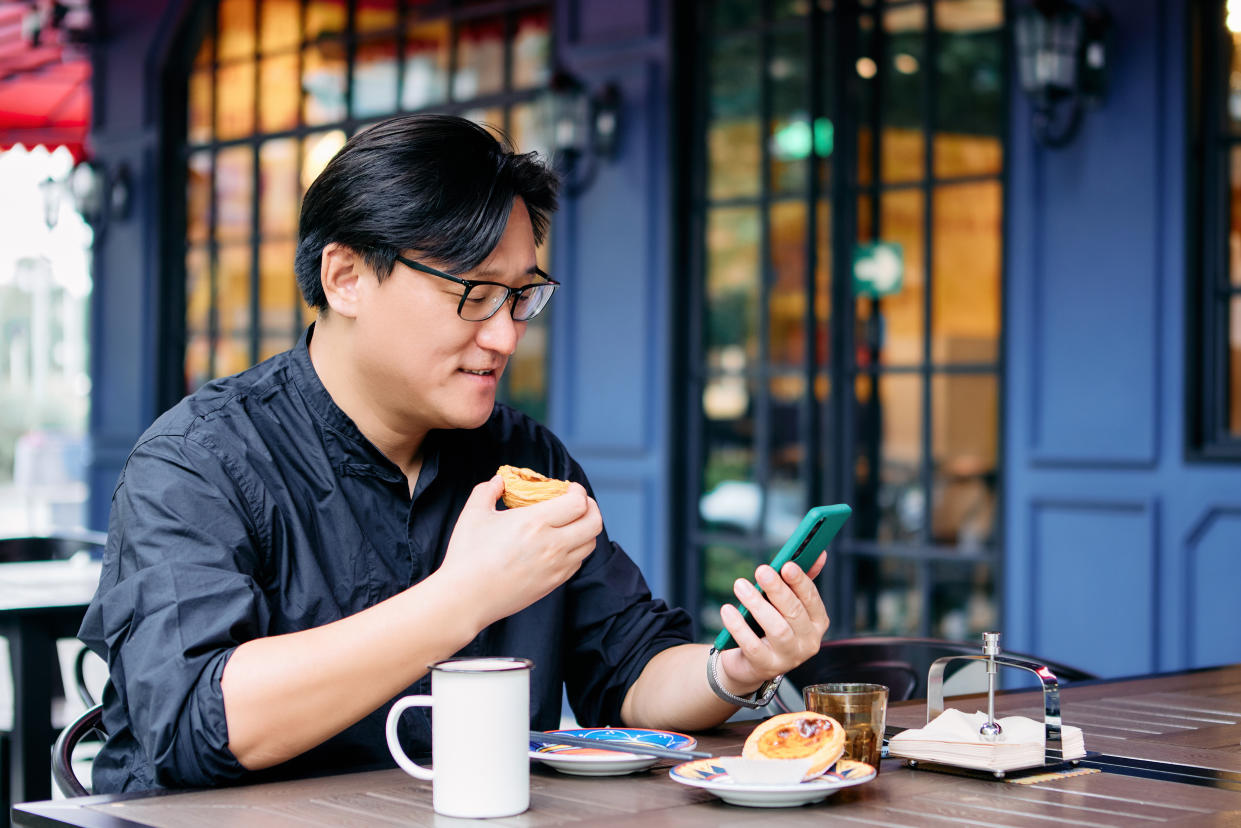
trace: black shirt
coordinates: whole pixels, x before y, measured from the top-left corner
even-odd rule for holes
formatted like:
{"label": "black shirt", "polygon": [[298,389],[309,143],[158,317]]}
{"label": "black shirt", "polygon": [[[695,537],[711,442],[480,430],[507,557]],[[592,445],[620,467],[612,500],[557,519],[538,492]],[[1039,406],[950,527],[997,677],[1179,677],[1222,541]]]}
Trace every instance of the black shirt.
{"label": "black shirt", "polygon": [[[511,408],[497,404],[488,422],[478,429],[432,432],[426,440],[423,465],[412,498],[403,472],[368,441],[328,394],[308,359],[312,325],[295,348],[238,375],[212,382],[161,416],[134,446],[114,493],[100,586],[79,633],[82,640],[110,663],[103,718],[109,739],[93,764],[95,792],[208,786],[392,765],[383,733],[388,704],[304,755],[262,772],[246,772],[229,750],[220,678],[233,649],[247,640],[321,626],[368,608],[422,580],[441,564],[456,520],[472,488],[507,463],[590,486],[581,470],[552,432]],[[605,531],[573,579],[527,609],[488,627],[459,654],[531,658],[531,727],[546,730],[559,724],[563,687],[582,725],[619,724],[623,697],[653,654],[690,639],[689,616],[652,598],[638,568]],[[430,732],[428,712],[422,707],[403,717],[403,740],[411,755],[429,755]],[[401,694],[431,692],[427,675]]]}

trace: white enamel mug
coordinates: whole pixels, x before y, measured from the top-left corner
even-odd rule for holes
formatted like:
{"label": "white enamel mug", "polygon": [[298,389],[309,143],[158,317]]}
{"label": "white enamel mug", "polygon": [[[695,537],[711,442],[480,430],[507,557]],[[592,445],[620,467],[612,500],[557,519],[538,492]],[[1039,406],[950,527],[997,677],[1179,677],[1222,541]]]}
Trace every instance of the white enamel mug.
{"label": "white enamel mug", "polygon": [[[405,696],[394,703],[385,722],[388,747],[397,764],[411,776],[433,782],[433,805],[436,812],[445,816],[475,818],[508,816],[524,812],[529,805],[529,677],[533,663],[525,658],[456,658],[431,664],[432,695]],[[432,707],[432,770],[416,764],[402,751],[396,731],[401,714],[412,707]]]}

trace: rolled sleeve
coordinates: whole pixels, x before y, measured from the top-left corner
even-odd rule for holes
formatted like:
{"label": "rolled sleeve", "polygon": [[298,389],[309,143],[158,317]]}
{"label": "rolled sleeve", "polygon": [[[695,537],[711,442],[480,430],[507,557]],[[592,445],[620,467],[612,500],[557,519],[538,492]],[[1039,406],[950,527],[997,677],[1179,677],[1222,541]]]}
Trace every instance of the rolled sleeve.
{"label": "rolled sleeve", "polygon": [[249,517],[253,513],[236,478],[211,448],[184,437],[161,436],[144,442],[131,455],[113,499],[112,524],[99,591],[84,621],[81,638],[108,659],[115,694],[110,696],[104,724],[127,726],[150,765],[144,774],[163,787],[202,787],[234,780],[246,773],[228,748],[228,731],[220,679],[228,659],[237,645],[266,634],[271,613],[262,589],[262,544]]}

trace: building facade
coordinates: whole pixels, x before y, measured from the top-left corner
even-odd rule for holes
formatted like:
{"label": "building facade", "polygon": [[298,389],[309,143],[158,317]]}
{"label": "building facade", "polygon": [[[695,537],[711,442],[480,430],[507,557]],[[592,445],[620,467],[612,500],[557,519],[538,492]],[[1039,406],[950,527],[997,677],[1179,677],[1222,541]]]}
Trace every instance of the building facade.
{"label": "building facade", "polygon": [[93,151],[103,169],[131,176],[134,208],[96,237],[90,519],[103,527],[115,479],[133,442],[158,413],[206,379],[240,369],[288,345],[306,321],[291,284],[296,204],[315,171],[348,134],[397,111],[454,111],[505,129],[523,150],[550,147],[540,95],[559,68],[598,98],[611,84],[620,99],[616,151],[578,158],[545,258],[564,288],[512,367],[506,397],[550,424],[590,475],[610,531],[643,569],[655,592],[693,609],[706,636],[732,579],[767,557],[808,505],[844,500],[855,508],[822,583],[836,635],[876,632],[961,638],[1000,628],[1006,645],[1112,676],[1241,660],[1241,639],[1229,633],[1232,596],[1241,584],[1241,361],[1232,219],[1231,41],[1223,2],[1110,1],[1105,91],[1065,147],[1040,145],[1015,71],[1014,4],[995,0],[552,1],[232,0],[211,3],[110,1],[99,10]]}

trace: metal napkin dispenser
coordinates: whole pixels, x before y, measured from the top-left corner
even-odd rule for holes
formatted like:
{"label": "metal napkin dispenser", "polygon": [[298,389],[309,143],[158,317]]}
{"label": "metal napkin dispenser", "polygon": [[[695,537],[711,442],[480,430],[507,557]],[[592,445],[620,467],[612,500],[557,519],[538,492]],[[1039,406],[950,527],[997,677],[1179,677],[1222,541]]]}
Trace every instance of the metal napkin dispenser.
{"label": "metal napkin dispenser", "polygon": [[[1053,671],[1046,665],[1000,652],[999,642],[1000,634],[995,632],[983,633],[983,647],[981,653],[945,656],[934,661],[929,668],[927,690],[927,723],[932,722],[944,712],[944,672],[949,663],[960,660],[985,662],[987,678],[987,719],[980,729],[980,740],[986,742],[997,741],[1002,731],[994,716],[995,677],[1000,667],[1018,668],[1034,674],[1039,680],[1043,692],[1044,714],[1044,767],[1062,765],[1062,727],[1059,682]],[[910,767],[918,767],[920,760],[906,759]],[[1003,777],[1006,772],[1002,770],[988,772],[997,777]],[[1080,759],[1068,760],[1075,766]],[[928,763],[927,767],[935,767],[936,763]]]}

